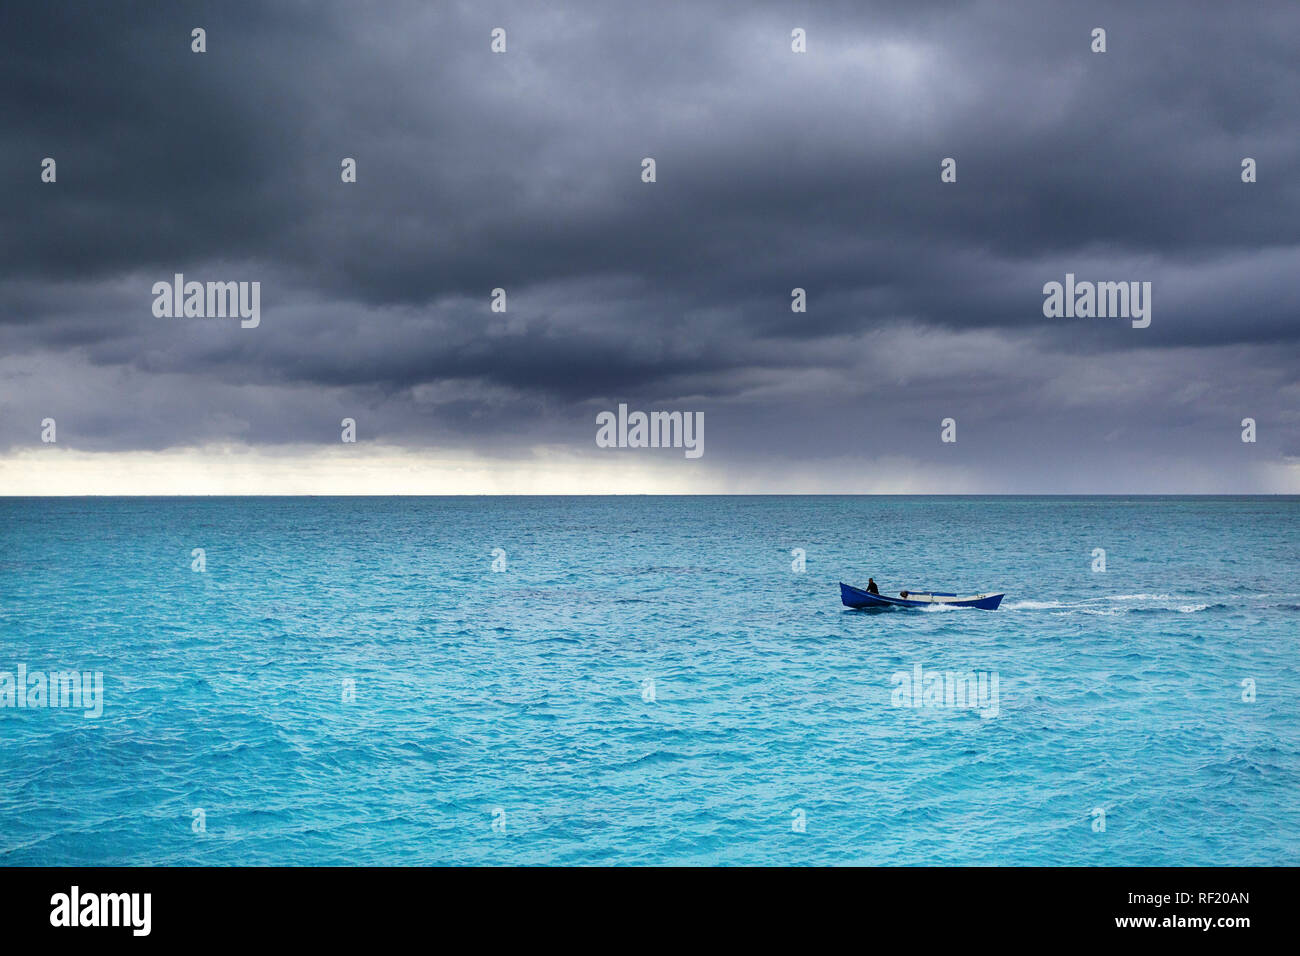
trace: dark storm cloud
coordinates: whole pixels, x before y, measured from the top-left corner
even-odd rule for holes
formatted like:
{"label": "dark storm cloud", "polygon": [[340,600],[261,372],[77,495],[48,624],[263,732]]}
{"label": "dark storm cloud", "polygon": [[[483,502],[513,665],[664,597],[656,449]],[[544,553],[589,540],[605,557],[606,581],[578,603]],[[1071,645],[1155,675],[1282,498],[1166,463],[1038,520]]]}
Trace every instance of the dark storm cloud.
{"label": "dark storm cloud", "polygon": [[[957,414],[1005,434],[1035,432],[1038,451],[1123,433],[1151,448],[1183,449],[1183,429],[1209,423],[1229,434],[1242,405],[1281,424],[1294,404],[1300,307],[1300,146],[1294,133],[1300,74],[1293,48],[1300,8],[1279,2],[1230,13],[1175,2],[1047,7],[1041,4],[350,4],[8,5],[0,35],[0,221],[0,370],[39,366],[51,376],[2,395],[22,416],[0,419],[0,444],[30,442],[27,418],[55,405],[96,425],[73,432],[87,447],[149,448],[230,438],[258,442],[329,440],[338,411],[366,408],[372,436],[428,445],[456,436],[488,450],[529,436],[590,445],[594,410],[622,400],[710,408],[714,446],[815,456],[840,450],[837,418],[860,411],[918,430],[910,451],[931,455],[938,415]],[[1153,325],[1043,318],[1041,286],[1072,271],[1082,279],[1149,280],[1155,288]],[[153,318],[149,286],[172,277],[263,282],[262,327]],[[927,362],[902,374],[881,352],[924,349]],[[1163,387],[1137,395],[1110,375],[1125,368]],[[507,315],[488,313],[488,293],[502,285],[511,297]],[[39,183],[41,157],[58,159],[58,184]],[[489,53],[489,30],[507,28],[509,53]],[[358,159],[359,182],[339,183],[341,157]],[[1260,182],[1240,183],[1241,157],[1258,159]],[[808,289],[809,313],[789,312],[793,286]],[[191,27],[207,28],[208,53],[189,52]],[[958,183],[940,184],[939,161],[957,158]],[[790,53],[792,27],[807,28],[809,53]],[[1089,53],[1089,32],[1107,28],[1108,53]],[[642,156],[657,159],[658,183],[639,181]],[[1278,449],[1295,454],[1297,422],[1288,420]]]}

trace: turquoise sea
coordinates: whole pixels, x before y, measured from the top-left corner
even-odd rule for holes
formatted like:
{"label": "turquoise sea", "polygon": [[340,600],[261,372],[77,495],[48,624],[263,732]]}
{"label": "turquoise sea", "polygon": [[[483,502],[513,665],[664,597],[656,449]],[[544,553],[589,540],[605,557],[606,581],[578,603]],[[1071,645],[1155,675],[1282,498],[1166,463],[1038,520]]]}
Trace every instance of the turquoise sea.
{"label": "turquoise sea", "polygon": [[[12,700],[0,709],[0,862],[8,865],[227,864],[930,864],[1239,865],[1300,863],[1300,498],[828,497],[475,498],[0,498],[0,700],[7,672]],[[1007,591],[1001,610],[852,611],[840,606],[838,581],[864,585],[872,575],[885,591]],[[965,707],[897,705],[898,673],[935,672],[997,676],[996,715]],[[102,715],[17,702],[17,669],[31,673],[102,671]]]}

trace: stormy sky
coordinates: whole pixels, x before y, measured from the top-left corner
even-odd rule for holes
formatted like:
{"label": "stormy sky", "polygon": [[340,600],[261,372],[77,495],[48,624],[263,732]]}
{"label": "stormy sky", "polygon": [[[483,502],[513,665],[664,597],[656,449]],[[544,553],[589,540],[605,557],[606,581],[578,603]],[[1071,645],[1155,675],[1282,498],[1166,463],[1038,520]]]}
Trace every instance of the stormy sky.
{"label": "stormy sky", "polygon": [[[1300,8],[1294,3],[773,3],[6,3],[0,25],[0,494],[220,492],[1300,492]],[[705,453],[596,447],[596,414],[618,407],[705,413]],[[154,316],[152,286],[178,273],[193,281],[260,281],[262,322]],[[1043,284],[1082,280],[1152,283],[1151,327],[1115,318],[1045,318]],[[342,418],[357,420],[357,444],[340,442]],[[356,158],[357,182],[341,182],[342,158]],[[791,312],[793,288],[807,289],[807,312]],[[1256,160],[1258,182],[1242,183],[1242,158]],[[206,29],[206,53],[191,52],[192,28]],[[940,181],[943,158],[956,159],[956,183]],[[1242,418],[1256,420],[1257,442],[1242,442]],[[806,30],[807,53],[791,51],[793,29]],[[942,419],[956,420],[956,442],[941,442]],[[496,287],[506,289],[507,312],[489,309]],[[1106,53],[1091,52],[1095,27],[1106,29]],[[506,53],[490,50],[495,27],[506,30]],[[57,421],[56,443],[41,442],[44,419]],[[41,181],[43,158],[56,160],[56,182]],[[656,160],[656,182],[642,182],[643,158]]]}

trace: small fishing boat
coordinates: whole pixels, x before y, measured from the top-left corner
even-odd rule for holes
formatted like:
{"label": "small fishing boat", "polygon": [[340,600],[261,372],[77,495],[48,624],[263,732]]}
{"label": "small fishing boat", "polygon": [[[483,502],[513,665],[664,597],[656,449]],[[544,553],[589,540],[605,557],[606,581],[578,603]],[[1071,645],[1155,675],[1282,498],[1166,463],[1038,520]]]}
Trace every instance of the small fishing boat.
{"label": "small fishing boat", "polygon": [[957,607],[970,607],[988,610],[997,610],[1005,593],[981,594],[964,596],[942,592],[901,592],[901,597],[893,597],[872,593],[840,582],[842,603],[846,606],[854,609],[894,607],[928,607],[934,605],[945,605]]}

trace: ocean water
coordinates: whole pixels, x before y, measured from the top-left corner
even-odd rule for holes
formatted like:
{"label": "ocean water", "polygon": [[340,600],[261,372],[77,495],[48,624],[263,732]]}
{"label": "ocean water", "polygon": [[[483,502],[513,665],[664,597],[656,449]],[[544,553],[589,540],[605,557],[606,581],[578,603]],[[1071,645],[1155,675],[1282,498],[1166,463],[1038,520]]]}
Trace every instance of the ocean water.
{"label": "ocean water", "polygon": [[[0,862],[8,865],[231,864],[923,864],[1244,865],[1300,862],[1300,498],[624,497],[618,498],[398,498],[0,499],[0,672],[102,671],[103,714],[28,705],[0,708]],[[870,574],[887,594],[900,590],[1007,591],[1001,610],[851,611],[840,606],[837,581],[865,585]],[[900,679],[915,669],[997,675],[996,715],[989,707],[899,706]],[[1106,571],[1093,571],[1095,548],[1105,549]]]}

